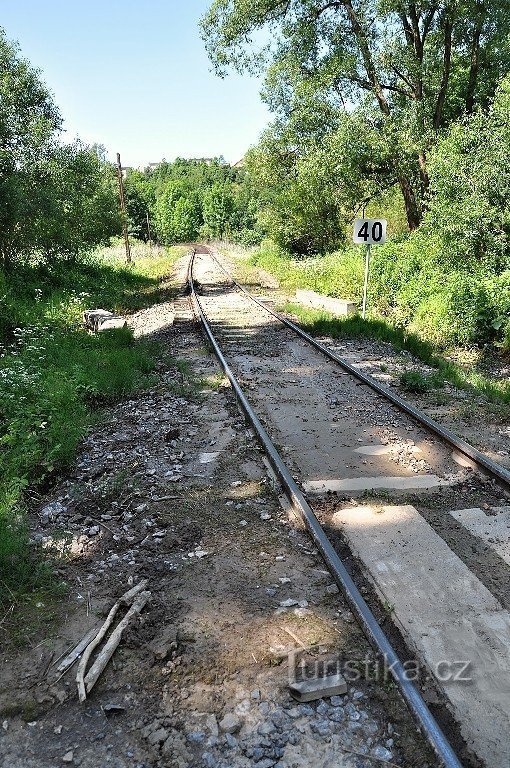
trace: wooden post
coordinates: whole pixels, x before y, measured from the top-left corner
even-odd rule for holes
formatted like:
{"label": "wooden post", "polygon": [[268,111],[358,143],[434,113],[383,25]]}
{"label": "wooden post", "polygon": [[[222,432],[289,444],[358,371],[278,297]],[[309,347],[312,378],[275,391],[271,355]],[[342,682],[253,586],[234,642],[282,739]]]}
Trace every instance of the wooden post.
{"label": "wooden post", "polygon": [[149,213],[147,210],[146,215],[148,238],[149,246],[152,247],[152,241],[150,223]]}
{"label": "wooden post", "polygon": [[120,207],[122,216],[123,234],[125,243],[126,257],[126,263],[132,263],[128,231],[124,189],[120,153],[117,153],[117,167],[119,191]]}

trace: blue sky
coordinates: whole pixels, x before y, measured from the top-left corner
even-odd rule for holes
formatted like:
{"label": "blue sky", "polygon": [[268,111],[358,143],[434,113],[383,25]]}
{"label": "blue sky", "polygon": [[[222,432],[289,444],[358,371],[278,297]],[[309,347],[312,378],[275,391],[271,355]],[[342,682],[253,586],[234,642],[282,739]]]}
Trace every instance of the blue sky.
{"label": "blue sky", "polygon": [[138,166],[164,158],[224,156],[230,162],[236,162],[255,141],[271,117],[259,98],[260,82],[247,76],[231,75],[223,80],[212,74],[197,27],[197,21],[208,8],[209,0],[72,0],[2,0],[0,22],[9,39],[18,41],[24,56],[42,71],[43,78],[51,90],[64,118],[69,140],[78,135],[85,141],[104,143],[110,156],[121,151],[123,165]]}

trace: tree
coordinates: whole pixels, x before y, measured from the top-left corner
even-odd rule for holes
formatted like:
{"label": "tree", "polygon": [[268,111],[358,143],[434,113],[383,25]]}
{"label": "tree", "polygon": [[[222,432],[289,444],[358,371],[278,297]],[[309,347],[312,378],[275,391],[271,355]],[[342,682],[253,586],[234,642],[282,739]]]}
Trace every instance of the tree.
{"label": "tree", "polygon": [[231,220],[234,210],[234,202],[230,187],[226,184],[216,183],[204,193],[203,202],[203,209],[204,229],[207,237],[221,239],[228,233],[231,228]]}
{"label": "tree", "polygon": [[194,241],[197,237],[203,220],[202,215],[200,194],[196,191],[189,191],[186,184],[181,181],[170,181],[156,200],[155,209],[155,218],[158,238],[165,244],[172,244],[176,242],[187,242]]}
{"label": "tree", "polygon": [[[202,21],[202,31],[208,53],[219,74],[224,74],[228,66],[253,71],[270,65],[266,101],[284,118],[308,101],[302,94],[320,92],[327,107],[350,111],[354,106],[379,115],[379,129],[392,149],[391,164],[404,200],[409,228],[414,230],[421,221],[429,182],[427,158],[439,132],[465,112],[487,104],[503,74],[508,70],[510,22],[506,0],[455,0],[408,2],[400,0],[267,0],[215,0]],[[260,37],[271,40],[261,50],[254,45],[254,37],[262,31],[271,33]]]}
{"label": "tree", "polygon": [[125,180],[125,193],[126,205],[129,221],[129,228],[130,234],[139,239],[146,241],[150,238],[147,223],[147,216],[151,221],[155,199],[155,194],[153,186],[149,183],[145,174],[137,170],[131,170],[128,174]]}
{"label": "tree", "polygon": [[79,252],[91,249],[118,231],[119,223],[112,168],[105,162],[99,147],[87,147],[78,142],[67,146],[60,141],[61,121],[60,115],[38,73],[28,62],[21,58],[17,47],[6,40],[4,31],[0,29],[0,266],[8,272],[16,259],[27,258],[35,253],[49,260],[60,257],[76,257]]}
{"label": "tree", "polygon": [[118,206],[115,169],[101,158],[101,148],[86,146],[77,141],[73,144],[54,147],[50,158],[38,167],[39,176],[38,191],[39,207],[35,224],[33,246],[49,260],[56,258],[76,258],[82,252],[88,251],[100,244],[107,244],[112,234],[120,234],[121,224]]}
{"label": "tree", "polygon": [[55,137],[61,126],[61,119],[48,91],[40,79],[38,71],[31,67],[29,63],[20,57],[18,47],[7,41],[4,31],[0,28],[0,265],[9,270],[14,259],[32,246],[39,213],[38,177],[39,165],[47,162],[55,148]]}
{"label": "tree", "polygon": [[448,263],[471,272],[483,266],[485,273],[499,273],[510,268],[510,74],[503,81],[497,91],[494,103],[487,112],[478,111],[455,124],[439,142],[431,158],[431,185],[432,193],[430,207],[424,221],[424,235],[434,232],[439,235],[441,245],[440,256],[442,268]]}

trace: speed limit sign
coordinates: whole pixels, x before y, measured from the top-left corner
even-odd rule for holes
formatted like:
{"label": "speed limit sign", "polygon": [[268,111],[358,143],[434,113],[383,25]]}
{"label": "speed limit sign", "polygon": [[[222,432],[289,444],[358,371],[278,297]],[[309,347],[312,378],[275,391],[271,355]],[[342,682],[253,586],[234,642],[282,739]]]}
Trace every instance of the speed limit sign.
{"label": "speed limit sign", "polygon": [[363,293],[362,316],[364,320],[366,315],[368,288],[370,265],[370,257],[371,245],[378,244],[382,244],[386,242],[386,234],[387,220],[383,219],[371,219],[361,218],[355,220],[353,232],[353,242],[357,244],[362,244],[366,246],[365,263],[365,271]]}
{"label": "speed limit sign", "polygon": [[386,231],[387,221],[384,219],[367,219],[361,218],[354,221],[353,242],[357,244],[363,244],[367,245],[376,244],[382,244],[386,242]]}

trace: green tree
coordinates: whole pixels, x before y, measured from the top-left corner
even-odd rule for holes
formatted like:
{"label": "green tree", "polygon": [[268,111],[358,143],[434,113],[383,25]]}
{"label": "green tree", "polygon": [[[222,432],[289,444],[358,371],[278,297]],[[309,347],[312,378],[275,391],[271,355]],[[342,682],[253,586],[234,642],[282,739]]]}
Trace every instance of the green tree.
{"label": "green tree", "polygon": [[214,182],[213,186],[204,193],[203,206],[204,232],[208,238],[217,238],[221,239],[231,232],[231,220],[234,210],[234,201],[231,189],[229,185]]}
{"label": "green tree", "polygon": [[39,72],[20,56],[18,47],[7,41],[4,31],[0,28],[0,263],[5,269],[9,269],[14,259],[31,248],[35,237],[40,215],[39,174],[40,165],[48,161],[55,149],[55,137],[61,126],[61,119],[48,91],[40,79]]}
{"label": "green tree", "polygon": [[[379,129],[392,149],[391,162],[394,175],[403,196],[409,228],[416,229],[423,215],[423,200],[429,187],[428,154],[439,132],[463,113],[487,104],[503,74],[508,71],[510,20],[506,0],[455,0],[412,2],[396,0],[263,0],[215,0],[202,22],[203,37],[210,57],[220,75],[230,66],[242,71],[270,67],[266,100],[283,118],[311,104],[310,93],[320,93],[325,110],[363,108],[370,116],[379,115]],[[271,40],[261,49],[254,44],[256,36]]]}
{"label": "green tree", "polygon": [[50,260],[61,257],[76,259],[81,252],[89,251],[100,244],[106,244],[112,235],[120,233],[120,218],[118,208],[115,169],[105,161],[100,147],[87,147],[78,142],[55,147],[49,159],[39,165],[38,199],[40,203],[35,227],[33,247]]}
{"label": "green tree", "polygon": [[510,75],[505,78],[498,90],[493,104],[487,112],[478,111],[455,124],[439,142],[431,158],[430,167],[432,193],[429,211],[424,219],[423,234],[435,233],[441,242],[440,261],[443,266],[448,263],[472,270],[482,265],[486,272],[498,273],[510,267]]}

